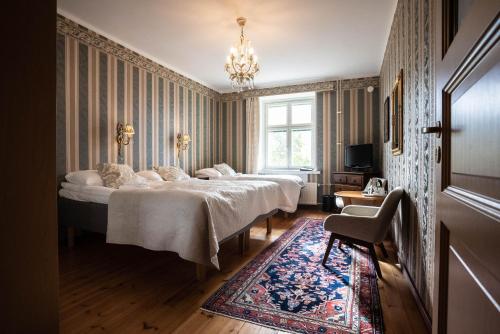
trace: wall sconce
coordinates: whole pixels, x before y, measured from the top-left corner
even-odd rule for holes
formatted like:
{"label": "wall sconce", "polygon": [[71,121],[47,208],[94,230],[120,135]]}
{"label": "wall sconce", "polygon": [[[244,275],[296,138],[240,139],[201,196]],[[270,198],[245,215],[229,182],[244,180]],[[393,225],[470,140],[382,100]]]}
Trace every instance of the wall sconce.
{"label": "wall sconce", "polygon": [[124,125],[120,122],[118,122],[117,127],[117,133],[116,140],[119,146],[119,154],[121,157],[122,153],[122,147],[129,144],[132,137],[135,133],[133,126],[129,124]]}
{"label": "wall sconce", "polygon": [[190,135],[188,134],[183,134],[179,133],[177,136],[177,146],[178,152],[177,157],[178,161],[180,157],[180,152],[188,149],[189,143],[191,140]]}

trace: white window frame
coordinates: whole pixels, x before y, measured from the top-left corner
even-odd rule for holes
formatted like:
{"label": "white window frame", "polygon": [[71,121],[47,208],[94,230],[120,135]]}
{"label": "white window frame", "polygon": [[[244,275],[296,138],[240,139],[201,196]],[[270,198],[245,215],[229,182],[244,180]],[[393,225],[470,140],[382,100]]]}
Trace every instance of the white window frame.
{"label": "white window frame", "polygon": [[[268,170],[297,170],[303,167],[315,169],[316,167],[316,111],[316,105],[315,96],[309,97],[293,97],[266,101],[263,103],[264,115],[263,130],[264,136],[264,168]],[[292,154],[291,139],[293,130],[302,130],[300,129],[311,130],[311,166],[294,166],[291,162]],[[273,166],[268,164],[268,133],[274,131],[280,131],[286,130],[287,136],[287,166]],[[297,124],[292,124],[292,104],[311,104],[311,123]],[[284,106],[285,104],[287,111],[287,122],[283,125],[268,125],[268,112],[269,108],[277,106]]]}

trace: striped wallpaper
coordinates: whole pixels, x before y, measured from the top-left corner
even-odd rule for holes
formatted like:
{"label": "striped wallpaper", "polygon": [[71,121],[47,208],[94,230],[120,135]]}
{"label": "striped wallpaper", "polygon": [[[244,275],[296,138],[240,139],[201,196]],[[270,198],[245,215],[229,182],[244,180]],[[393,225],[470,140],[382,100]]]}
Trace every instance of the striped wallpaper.
{"label": "striped wallpaper", "polygon": [[[192,140],[189,150],[181,153],[180,166],[192,176],[195,170],[211,166],[215,163],[226,162],[240,172],[246,172],[246,108],[245,97],[316,90],[325,90],[316,93],[317,101],[317,165],[323,174],[310,176],[311,180],[329,186],[331,172],[343,169],[343,144],[374,142],[376,150],[376,164],[378,164],[378,88],[379,77],[342,80],[342,94],[337,94],[339,82],[332,81],[248,91],[241,94],[220,94],[194,81],[180,75],[60,15],[58,15],[57,54],[57,173],[60,177],[70,171],[93,168],[100,162],[117,162],[129,164],[135,170],[150,169],[154,166],[177,164],[176,134],[180,133],[190,133]],[[118,146],[115,139],[117,121],[134,125],[135,133],[130,144],[124,148],[122,158],[118,154]],[[376,87],[374,93],[368,93],[365,88],[371,85]]]}
{"label": "striped wallpaper", "polygon": [[374,161],[375,171],[379,166],[380,145],[379,126],[379,90],[376,86],[371,94],[367,91],[366,87],[360,88],[342,89],[340,95],[336,91],[318,92],[316,96],[317,113],[316,117],[317,125],[316,132],[317,154],[317,167],[323,171],[318,182],[325,185],[331,185],[331,172],[344,171],[344,145],[374,143]]}
{"label": "striped wallpaper", "polygon": [[[324,185],[331,185],[331,172],[343,170],[344,162],[344,145],[355,144],[374,143],[374,155],[375,165],[378,169],[380,151],[379,118],[379,88],[375,87],[374,91],[370,93],[365,89],[368,87],[354,88],[342,89],[342,94],[338,96],[337,91],[333,90],[316,93],[316,145],[317,167],[321,172],[320,176],[310,175],[309,180]],[[246,124],[245,98],[228,101],[222,101],[222,117],[220,125],[222,129],[221,158],[229,164],[236,167],[237,171],[245,172],[246,160],[245,134]],[[340,110],[336,110],[339,102]]]}
{"label": "striped wallpaper", "polygon": [[221,131],[221,139],[218,145],[221,159],[233,167],[237,172],[246,172],[246,104],[243,99],[236,101],[232,101],[222,102],[221,114],[219,128]]}
{"label": "striped wallpaper", "polygon": [[[97,48],[89,45],[69,35],[58,33],[57,38],[57,108],[58,134],[57,139],[58,175],[63,175],[69,171],[94,168],[98,162],[116,162],[127,163],[136,170],[150,169],[154,166],[176,163],[176,136],[179,132],[191,134],[192,142],[188,150],[181,155],[180,164],[186,172],[193,174],[196,169],[207,167],[218,161],[219,151],[212,148],[221,132],[216,130],[220,118],[218,113],[219,103],[218,99],[182,85]],[[132,124],[136,132],[129,145],[124,147],[122,159],[118,155],[118,146],[115,139],[116,127],[118,121]]]}

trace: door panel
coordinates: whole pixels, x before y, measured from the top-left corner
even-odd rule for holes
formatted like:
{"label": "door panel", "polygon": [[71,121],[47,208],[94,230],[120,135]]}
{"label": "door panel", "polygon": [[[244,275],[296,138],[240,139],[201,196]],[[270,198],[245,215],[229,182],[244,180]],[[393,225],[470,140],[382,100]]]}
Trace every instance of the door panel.
{"label": "door panel", "polygon": [[[493,304],[487,295],[478,284],[478,280],[473,275],[471,270],[467,268],[464,261],[453,247],[450,247],[449,256],[449,290],[456,293],[449,293],[448,300],[449,309],[447,323],[448,333],[495,333],[500,327],[500,320],[498,316],[498,310]],[[470,319],[471,314],[477,317],[472,321],[463,321],[463,319]]]}
{"label": "door panel", "polygon": [[449,244],[445,251],[449,252],[449,247],[453,247],[460,256],[475,273],[481,283],[497,301],[500,301],[500,287],[498,283],[500,278],[500,266],[498,266],[498,257],[500,253],[500,244],[497,237],[500,236],[500,224],[493,219],[473,209],[465,202],[464,198],[455,197],[455,192],[445,192],[450,197],[441,202],[442,206],[451,209],[442,212],[446,219],[445,224],[450,231]]}
{"label": "door panel", "polygon": [[456,73],[454,77],[462,76],[463,72],[468,72],[467,76],[450,92],[446,92],[447,98],[451,100],[449,110],[451,123],[450,140],[450,185],[500,200],[500,154],[494,154],[500,151],[500,107],[500,79],[500,47],[497,36],[495,45],[486,44],[483,48],[491,47],[490,51],[485,54],[476,67],[468,71],[467,67]]}
{"label": "door panel", "polygon": [[500,327],[500,220],[500,21],[500,0],[486,0],[463,1],[457,0],[438,0],[436,15],[436,119],[442,123],[442,129],[436,143],[442,152],[442,163],[436,163],[436,179],[437,207],[435,279],[433,313],[433,333],[496,333]]}

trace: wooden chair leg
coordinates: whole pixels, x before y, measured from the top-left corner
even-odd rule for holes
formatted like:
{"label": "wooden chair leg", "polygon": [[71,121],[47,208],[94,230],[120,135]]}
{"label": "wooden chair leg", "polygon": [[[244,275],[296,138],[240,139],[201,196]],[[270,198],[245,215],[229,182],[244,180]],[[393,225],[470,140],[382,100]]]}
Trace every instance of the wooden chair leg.
{"label": "wooden chair leg", "polygon": [[270,235],[272,232],[272,223],[271,218],[267,218],[267,235]]}
{"label": "wooden chair leg", "polygon": [[197,262],[196,267],[196,277],[199,282],[203,282],[206,280],[207,268],[205,265],[199,264]]}
{"label": "wooden chair leg", "polygon": [[68,226],[67,229],[67,244],[68,248],[72,248],[74,247],[75,239],[75,227],[71,226]]}
{"label": "wooden chair leg", "polygon": [[323,266],[325,266],[330,252],[332,247],[335,240],[335,237],[333,233],[332,233],[328,242],[328,244],[325,253],[322,263]]}
{"label": "wooden chair leg", "polygon": [[384,258],[388,258],[388,254],[383,243],[383,242],[379,244],[379,246],[381,250],[384,257]]}
{"label": "wooden chair leg", "polygon": [[377,275],[381,280],[382,276],[382,275],[378,260],[375,250],[374,246],[372,243],[368,248],[376,270],[377,274]]}

